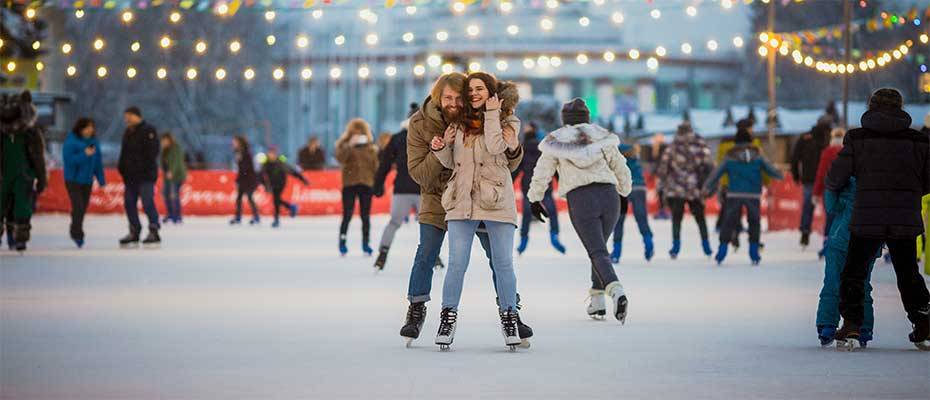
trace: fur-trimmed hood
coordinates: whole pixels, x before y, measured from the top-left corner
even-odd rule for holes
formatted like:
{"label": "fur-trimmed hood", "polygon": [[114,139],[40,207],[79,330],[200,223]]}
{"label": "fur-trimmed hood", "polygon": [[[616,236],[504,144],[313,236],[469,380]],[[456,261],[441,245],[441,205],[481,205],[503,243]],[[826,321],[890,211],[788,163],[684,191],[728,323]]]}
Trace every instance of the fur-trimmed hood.
{"label": "fur-trimmed hood", "polygon": [[509,81],[501,81],[498,85],[498,96],[501,101],[502,116],[507,116],[512,115],[515,111],[520,99],[518,90],[516,85]]}
{"label": "fur-trimmed hood", "polygon": [[587,124],[568,125],[549,133],[540,144],[539,148],[542,153],[561,159],[567,159],[582,168],[595,162],[603,157],[602,149],[609,147],[617,147],[621,142],[616,135],[597,125]]}

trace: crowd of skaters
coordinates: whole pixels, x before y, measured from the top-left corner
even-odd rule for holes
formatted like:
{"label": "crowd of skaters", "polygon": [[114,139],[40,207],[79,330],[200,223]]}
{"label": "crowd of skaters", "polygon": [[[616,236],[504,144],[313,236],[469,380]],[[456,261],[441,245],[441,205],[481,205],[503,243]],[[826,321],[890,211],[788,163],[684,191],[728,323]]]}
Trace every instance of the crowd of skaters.
{"label": "crowd of skaters", "polygon": [[[557,217],[551,183],[558,176],[560,193],[568,200],[568,214],[590,260],[592,282],[587,313],[596,319],[606,314],[606,298],[611,301],[615,318],[624,322],[629,301],[612,265],[621,259],[624,216],[632,207],[648,261],[655,253],[645,205],[645,181],[636,145],[622,143],[617,135],[591,122],[585,101],[576,98],[562,107],[562,127],[550,133],[541,132],[532,121],[525,125],[513,114],[519,102],[515,86],[486,73],[446,74],[438,80],[421,108],[413,104],[400,132],[375,139],[366,121],[350,120],[334,149],[342,174],[343,219],[339,232],[339,253],[347,254],[347,230],[358,202],[364,254],[371,255],[369,214],[372,196],[383,196],[386,175],[396,169],[391,218],[383,233],[375,268],[384,269],[395,232],[414,213],[420,226],[420,240],[410,278],[408,315],[400,334],[410,340],[417,338],[424,320],[434,266],[440,265],[439,250],[448,231],[450,250],[436,343],[444,347],[452,345],[464,277],[474,236],[478,237],[492,268],[505,344],[512,348],[532,336],[532,329],[522,322],[512,248],[518,222],[513,181],[522,174],[523,208],[518,254],[526,251],[531,217],[543,222]],[[791,154],[791,176],[803,186],[803,210],[800,223],[801,245],[809,244],[813,209],[822,200],[828,216],[821,255],[827,259],[816,328],[822,343],[835,341],[848,348],[871,341],[873,320],[868,275],[883,245],[888,247],[908,316],[914,326],[911,341],[925,343],[929,297],[917,267],[917,238],[925,230],[920,204],[930,190],[927,132],[913,132],[899,92],[883,88],[872,95],[861,127],[846,134],[825,117],[799,139]],[[736,135],[721,142],[715,163],[708,145],[685,121],[669,146],[652,146],[661,209],[671,210],[673,260],[681,250],[681,222],[687,205],[699,227],[701,251],[713,256],[704,214],[704,200],[716,194],[720,200],[719,237],[715,260],[721,264],[743,228],[741,213],[747,211],[750,260],[760,263],[760,200],[765,184],[783,176],[764,156],[760,141],[752,135],[753,120],[738,121]],[[183,150],[169,131],[159,135],[135,106],[124,110],[125,125],[118,168],[126,186],[124,203],[130,232],[119,245],[158,244],[161,223],[181,223],[180,187],[187,175]],[[24,99],[4,99],[3,172],[24,170],[31,190],[23,194],[4,181],[2,202],[9,244],[24,251],[31,213],[21,199],[32,199],[44,188],[44,161],[36,160],[34,147],[45,147]],[[93,182],[106,185],[92,119],[81,118],[69,134],[64,145],[65,181],[72,204],[70,235],[79,248],[85,243],[82,224]],[[278,227],[280,208],[295,216],[298,208],[280,198],[289,176],[310,183],[271,146],[260,169],[256,172],[248,141],[240,136],[232,140],[238,170],[235,224],[240,223],[242,197],[249,199],[255,225],[260,220],[252,195],[259,184],[274,195],[274,227]],[[297,158],[305,170],[325,166],[326,156],[318,141],[313,137]],[[160,221],[154,202],[154,188],[161,168],[167,217]],[[549,220],[551,246],[564,255],[557,224]],[[148,235],[142,241],[138,205],[140,200],[148,221]],[[609,252],[606,244],[612,233],[614,246]],[[17,133],[32,140],[15,142]],[[888,155],[913,154],[914,158]]]}

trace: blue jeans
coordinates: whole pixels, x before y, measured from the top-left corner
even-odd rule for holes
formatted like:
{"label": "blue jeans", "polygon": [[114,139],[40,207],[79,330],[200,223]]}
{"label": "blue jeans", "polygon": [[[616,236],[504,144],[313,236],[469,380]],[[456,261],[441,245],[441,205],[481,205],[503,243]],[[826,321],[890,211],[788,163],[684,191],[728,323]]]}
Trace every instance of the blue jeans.
{"label": "blue jeans", "polygon": [[[551,186],[545,193],[544,197],[541,202],[543,206],[549,214],[549,226],[551,234],[558,234],[559,232],[558,211],[554,200],[552,196]],[[524,190],[522,204],[522,218],[520,230],[520,236],[525,237],[529,236],[530,226],[534,219],[529,201],[527,195],[528,190]]]}
{"label": "blue jeans", "polygon": [[[431,224],[419,223],[420,242],[417,248],[408,286],[408,301],[412,303],[419,302],[427,302],[431,300],[430,294],[431,292],[433,271],[445,236],[445,231]],[[477,232],[476,234],[489,260],[491,260],[490,245],[490,240],[486,232]],[[494,273],[493,261],[491,264],[492,274]],[[494,278],[495,290],[497,285],[495,274]]]}
{"label": "blue jeans", "polygon": [[[826,260],[824,278],[816,316],[816,327],[829,326],[837,327],[840,319],[839,304],[840,277],[846,263],[847,252],[829,246],[824,256]],[[860,329],[872,333],[874,324],[873,301],[871,294],[872,288],[870,281],[870,276],[875,262],[874,257],[869,264],[864,287],[864,316],[863,323]]]}
{"label": "blue jeans", "polygon": [[761,233],[760,216],[760,198],[754,198],[727,196],[726,205],[724,209],[723,222],[720,233],[720,243],[729,243],[738,232],[740,228],[742,209],[746,207],[749,230],[749,239],[750,243],[759,243]]}
{"label": "blue jeans", "polygon": [[176,221],[181,220],[181,207],[180,190],[182,183],[166,180],[164,182],[163,196],[167,212],[167,216],[168,218]]}
{"label": "blue jeans", "polygon": [[812,200],[813,185],[809,184],[803,184],[803,202],[800,226],[801,233],[802,232],[810,233],[813,218],[814,208],[815,206]]}
{"label": "blue jeans", "polygon": [[[648,221],[646,194],[646,190],[634,190],[629,195],[626,202],[632,206],[634,217],[638,226],[639,231],[643,237],[651,237],[652,233]],[[613,243],[622,243],[623,237],[623,228],[627,212],[625,208],[621,207],[619,218],[613,230]]]}
{"label": "blue jeans", "polygon": [[154,182],[143,182],[141,183],[126,183],[124,194],[124,206],[131,231],[136,233],[140,232],[142,228],[138,213],[138,202],[141,196],[143,208],[149,223],[149,229],[157,229],[160,227],[158,214],[154,200]]}
{"label": "blue jeans", "polygon": [[[490,240],[490,251],[495,282],[501,310],[517,310],[516,279],[513,267],[513,247],[515,228],[514,224],[492,221],[484,221]],[[471,250],[474,237],[482,220],[454,220],[447,222],[450,238],[449,263],[443,286],[443,308],[458,309],[464,282],[464,276],[470,261]]]}
{"label": "blue jeans", "polygon": [[[834,214],[828,213],[827,214],[825,218],[824,235],[825,238],[829,236],[833,222],[834,218]],[[826,209],[826,203],[824,202],[823,206],[825,211]]]}

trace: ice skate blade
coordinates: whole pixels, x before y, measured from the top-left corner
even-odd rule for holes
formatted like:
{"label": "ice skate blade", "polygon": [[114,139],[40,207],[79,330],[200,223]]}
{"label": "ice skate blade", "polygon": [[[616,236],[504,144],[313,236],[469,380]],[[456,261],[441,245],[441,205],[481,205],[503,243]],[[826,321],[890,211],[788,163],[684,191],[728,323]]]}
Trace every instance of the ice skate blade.
{"label": "ice skate blade", "polygon": [[509,352],[513,353],[517,352],[517,347],[520,345],[508,345],[509,349]]}
{"label": "ice skate blade", "polygon": [[836,340],[836,347],[837,351],[846,352],[851,352],[855,351],[859,348],[860,344],[858,339],[849,339],[845,340]]}
{"label": "ice skate blade", "polygon": [[528,339],[522,339],[520,344],[519,347],[525,349],[529,349],[531,346],[531,344]]}
{"label": "ice skate blade", "polygon": [[918,349],[922,351],[930,351],[930,340],[924,340],[926,341],[918,342],[913,342],[914,346]]}
{"label": "ice skate blade", "polygon": [[136,249],[140,246],[138,242],[130,242],[132,243],[121,244],[119,245],[121,249]]}
{"label": "ice skate blade", "polygon": [[405,347],[406,348],[411,348],[412,346],[413,338],[406,337],[405,339],[404,337]]}
{"label": "ice skate blade", "polygon": [[160,243],[155,243],[151,244],[144,244],[141,246],[145,249],[158,249],[162,246],[161,245]]}
{"label": "ice skate blade", "polygon": [[451,351],[451,344],[439,344],[440,353],[441,352],[447,352]]}

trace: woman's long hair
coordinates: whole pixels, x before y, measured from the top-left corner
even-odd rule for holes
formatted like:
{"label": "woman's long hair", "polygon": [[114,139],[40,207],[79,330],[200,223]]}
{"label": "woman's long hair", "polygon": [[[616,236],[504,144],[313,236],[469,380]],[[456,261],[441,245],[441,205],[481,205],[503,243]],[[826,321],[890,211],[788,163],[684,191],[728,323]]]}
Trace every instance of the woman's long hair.
{"label": "woman's long hair", "polygon": [[466,99],[466,115],[470,118],[482,119],[478,113],[485,111],[486,106],[479,109],[473,109],[468,97],[468,93],[470,86],[470,82],[474,79],[478,79],[482,81],[486,87],[489,93],[489,98],[498,94],[498,80],[492,75],[485,72],[473,72],[467,76],[464,92]]}
{"label": "woman's long hair", "polygon": [[251,158],[251,154],[250,145],[248,139],[244,136],[240,135],[236,135],[233,139],[238,143],[239,147],[238,151],[243,154],[249,158]]}
{"label": "woman's long hair", "polygon": [[361,118],[357,118],[350,121],[337,141],[337,145],[343,143],[351,138],[355,132],[360,132],[367,137],[369,143],[374,143],[373,136],[371,132],[369,124]]}
{"label": "woman's long hair", "polygon": [[[85,117],[82,117],[77,120],[73,126],[72,132],[79,137],[82,137],[81,131],[85,129],[86,127],[91,126],[95,126],[96,125],[93,119]],[[95,131],[93,136],[97,136]]]}

